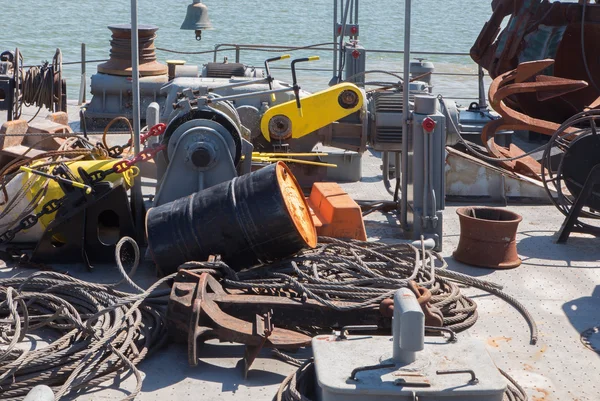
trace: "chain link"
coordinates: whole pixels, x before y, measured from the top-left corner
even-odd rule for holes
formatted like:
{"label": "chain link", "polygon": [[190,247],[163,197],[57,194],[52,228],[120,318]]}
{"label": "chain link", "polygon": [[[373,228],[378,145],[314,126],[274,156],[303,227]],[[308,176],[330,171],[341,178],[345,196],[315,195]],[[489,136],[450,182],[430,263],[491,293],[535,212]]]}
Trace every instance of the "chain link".
{"label": "chain link", "polygon": [[[166,145],[156,145],[140,152],[139,154],[128,160],[121,160],[114,164],[112,168],[105,170],[98,170],[88,173],[92,185],[102,181],[108,176],[115,173],[121,174],[131,169],[138,162],[148,160],[156,156],[156,154],[165,149]],[[43,205],[40,211],[36,214],[29,215],[20,220],[19,224],[13,228],[1,234],[0,235],[0,244],[6,243],[12,241],[17,233],[23,230],[29,229],[36,225],[41,217],[56,212],[63,204],[66,200],[67,196],[57,199],[52,199]],[[156,127],[165,124],[159,124],[151,128],[151,133]],[[148,135],[146,139],[151,136],[161,135],[159,134]],[[161,132],[164,132],[164,127]]]}
{"label": "chain link", "polygon": [[[150,128],[148,132],[140,135],[140,143],[144,144],[150,137],[157,137],[163,134],[166,130],[166,124],[162,123],[159,123]],[[126,144],[122,145],[117,145],[110,148],[106,150],[111,158],[115,158],[119,157],[124,153],[125,149],[130,148],[132,144],[130,139]]]}

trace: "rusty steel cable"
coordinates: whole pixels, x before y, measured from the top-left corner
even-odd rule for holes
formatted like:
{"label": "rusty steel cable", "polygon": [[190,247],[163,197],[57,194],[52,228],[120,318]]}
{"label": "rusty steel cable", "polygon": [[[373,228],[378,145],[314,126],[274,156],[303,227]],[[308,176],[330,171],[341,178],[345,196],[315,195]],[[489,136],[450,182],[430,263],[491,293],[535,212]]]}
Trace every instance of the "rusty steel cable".
{"label": "rusty steel cable", "polygon": [[[272,401],[309,401],[317,399],[315,392],[317,386],[314,360],[311,358],[304,361],[295,360],[293,364],[300,363],[300,367],[294,372],[284,379]],[[504,394],[503,401],[528,401],[528,397],[525,390],[507,373],[498,367],[499,372],[507,381],[507,387]]]}
{"label": "rusty steel cable", "polygon": [[134,131],[131,123],[127,117],[119,116],[114,118],[108,123],[103,132],[102,139],[102,143],[106,149],[111,149],[107,142],[106,138],[109,130],[115,123],[120,122],[125,123],[128,132],[130,136],[129,144],[133,143],[134,139]]}
{"label": "rusty steel cable", "polygon": [[46,62],[39,66],[31,66],[24,75],[22,86],[22,103],[26,106],[37,106],[38,110],[35,114],[28,122],[33,121],[37,116],[43,107],[54,112],[54,104],[60,104],[61,100],[58,97],[60,93],[58,89],[62,84],[62,52],[58,48],[51,62]]}

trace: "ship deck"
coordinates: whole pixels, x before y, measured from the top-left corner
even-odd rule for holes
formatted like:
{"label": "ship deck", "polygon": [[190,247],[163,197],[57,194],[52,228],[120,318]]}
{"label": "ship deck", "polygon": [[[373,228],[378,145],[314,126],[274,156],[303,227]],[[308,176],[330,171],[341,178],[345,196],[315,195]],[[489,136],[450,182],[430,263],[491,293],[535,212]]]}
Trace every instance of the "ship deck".
{"label": "ship deck", "polygon": [[[562,214],[552,206],[508,204],[508,208],[524,217],[518,231],[518,252],[523,262],[520,267],[510,270],[494,270],[469,267],[453,260],[452,253],[458,243],[460,231],[456,209],[465,204],[448,204],[444,213],[443,257],[448,262],[448,268],[501,284],[506,292],[517,298],[531,313],[539,328],[539,339],[536,345],[529,345],[529,329],[523,317],[509,304],[494,296],[473,288],[461,288],[478,303],[479,319],[475,326],[459,335],[473,337],[483,342],[496,365],[510,374],[527,392],[531,401],[598,401],[599,388],[595,379],[600,371],[600,356],[583,345],[580,339],[581,332],[600,323],[600,243],[598,239],[583,234],[573,234],[567,244],[556,244],[557,233],[563,220]],[[243,357],[243,345],[209,342],[199,350],[200,361],[197,367],[188,367],[186,346],[172,344],[138,365],[145,376],[139,400],[271,400],[281,382],[295,367],[274,359],[266,349],[257,358],[245,380],[238,364]],[[379,159],[368,151],[363,157],[363,177],[360,182],[340,184],[355,199],[392,199],[383,186]],[[394,215],[375,212],[364,218],[369,240],[391,242],[402,241],[402,233]],[[136,385],[133,376],[105,384],[97,390],[75,397],[79,400],[110,400],[123,398]],[[82,266],[55,266],[60,271],[68,271],[71,275],[88,281],[106,283],[118,281],[118,273],[115,266],[99,266],[91,273]],[[144,288],[157,279],[152,263],[145,261],[133,279]],[[0,277],[29,274],[32,270],[6,266],[0,270]],[[146,191],[152,191],[152,182],[145,181]],[[310,350],[301,350],[299,357],[310,355]],[[596,346],[600,349],[600,339],[596,338]]]}

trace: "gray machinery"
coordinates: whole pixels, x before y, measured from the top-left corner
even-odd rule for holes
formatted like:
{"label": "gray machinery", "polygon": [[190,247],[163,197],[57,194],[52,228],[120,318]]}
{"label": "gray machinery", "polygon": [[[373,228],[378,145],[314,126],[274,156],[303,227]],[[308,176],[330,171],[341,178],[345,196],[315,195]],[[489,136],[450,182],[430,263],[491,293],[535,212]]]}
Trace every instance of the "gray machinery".
{"label": "gray machinery", "polygon": [[[402,143],[407,137],[413,148],[406,155],[410,167],[396,178],[408,181],[407,192],[401,194],[408,202],[406,223],[403,228],[409,238],[419,239],[421,235],[434,240],[436,249],[441,249],[442,227],[442,212],[444,208],[444,169],[446,134],[445,116],[440,110],[440,101],[429,93],[430,83],[417,81],[410,84],[411,94],[409,104],[412,122],[408,135],[403,135],[402,120],[404,110],[401,89],[393,89],[367,94],[361,91],[365,104],[357,111],[302,137],[266,142],[261,129],[261,119],[272,106],[295,102],[294,89],[298,84],[289,85],[283,82],[267,78],[204,78],[180,77],[172,80],[162,89],[171,108],[164,107],[160,120],[168,123],[162,143],[168,146],[164,156],[157,159],[158,174],[161,178],[154,204],[159,205],[224,181],[249,171],[252,147],[257,150],[274,149],[267,146],[279,146],[292,152],[308,152],[319,142],[339,148],[362,152],[369,146],[373,150],[383,152],[385,178],[394,174],[389,169],[391,159],[401,161]],[[299,100],[306,101],[312,95],[299,89]],[[244,164],[240,160],[240,154],[244,155]],[[272,99],[272,95],[276,95],[276,103]]]}
{"label": "gray machinery", "polygon": [[[288,57],[284,56],[266,60],[264,70],[237,63],[209,63],[200,67],[173,62],[167,67],[157,63],[153,50],[155,27],[143,27],[139,37],[147,51],[142,59],[140,84],[142,108],[152,104],[152,109],[168,127],[161,141],[167,148],[156,158],[159,182],[154,204],[159,205],[249,172],[251,167],[252,150],[264,152],[309,152],[319,143],[341,149],[362,153],[369,147],[382,155],[384,181],[398,208],[402,228],[408,238],[417,240],[423,237],[433,240],[435,249],[441,250],[445,191],[445,145],[457,142],[456,127],[461,130],[463,116],[482,112],[474,109],[467,114],[452,101],[443,101],[431,95],[433,64],[425,60],[406,60],[405,68],[408,93],[403,92],[404,82],[394,73],[385,73],[397,78],[397,82],[381,82],[382,90],[366,92],[363,87],[374,83],[367,78],[370,72],[365,70],[367,53],[358,40],[358,14],[349,19],[347,10],[342,7],[341,20],[336,21],[334,35],[339,42],[335,51],[332,85],[329,89],[313,94],[302,90],[297,81],[294,67],[297,62],[310,61],[318,58],[292,60],[292,84],[272,78],[269,64]],[[131,87],[126,61],[117,58],[127,41],[114,41],[115,36],[127,34],[126,27],[111,27],[113,34],[111,61],[99,67],[99,73],[92,77],[92,101],[87,105],[86,120],[89,126],[101,126],[116,116],[131,115],[130,91]],[[320,96],[324,99],[342,85],[354,87],[326,100],[321,108],[305,110]],[[297,127],[305,124],[296,118],[301,107],[304,121],[322,120],[308,131]],[[486,121],[474,120],[472,129],[474,135]],[[347,109],[348,113],[336,114],[340,107]],[[324,123],[322,116],[337,116]],[[361,107],[352,108],[357,100]]]}
{"label": "gray machinery", "polygon": [[21,84],[23,77],[23,59],[18,48],[14,52],[10,51],[1,52],[0,57],[0,110],[7,111],[7,121],[19,118],[21,113],[21,102],[19,101]]}
{"label": "gray machinery", "polygon": [[186,196],[190,194],[232,179],[237,176],[250,172],[253,145],[241,136],[244,128],[241,124],[236,110],[229,101],[209,102],[218,99],[213,95],[198,100],[191,89],[187,89],[176,104],[174,113],[170,117],[168,126],[161,139],[166,148],[156,160],[160,183],[154,201],[154,205],[161,205]]}

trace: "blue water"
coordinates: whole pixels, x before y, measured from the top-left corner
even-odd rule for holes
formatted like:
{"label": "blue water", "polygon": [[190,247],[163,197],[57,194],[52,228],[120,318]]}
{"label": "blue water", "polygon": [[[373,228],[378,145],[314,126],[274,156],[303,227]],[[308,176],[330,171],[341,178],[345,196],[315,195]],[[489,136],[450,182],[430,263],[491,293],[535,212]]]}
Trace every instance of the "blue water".
{"label": "blue water", "polygon": [[[214,30],[204,32],[202,41],[196,42],[193,31],[181,31],[179,27],[185,16],[188,0],[139,0],[139,23],[159,26],[156,46],[190,52],[212,50],[217,43],[235,43],[301,45],[332,41],[333,1],[311,1],[270,0],[256,1],[206,0]],[[26,64],[37,64],[52,57],[56,48],[62,48],[64,61],[76,61],[80,59],[80,43],[87,43],[87,59],[104,59],[108,57],[110,33],[106,25],[130,22],[130,2],[126,0],[56,0],[45,2],[29,0],[4,0],[1,13],[3,22],[0,40],[0,51],[18,46],[24,55]],[[491,14],[490,1],[444,0],[413,0],[412,49],[427,51],[468,52],[482,27]],[[359,19],[361,31],[361,42],[366,48],[403,50],[404,1],[386,0],[360,0]],[[468,57],[450,57],[429,56],[439,70],[453,72],[476,72],[475,66]],[[398,55],[371,54],[368,60],[368,68],[382,68],[401,71],[402,56]],[[472,95],[476,94],[476,87],[465,89],[465,79],[444,77],[435,82],[440,90],[458,91]],[[76,99],[79,90],[80,66],[67,66],[64,71],[68,82],[70,99]],[[212,55],[176,55],[159,52],[159,59],[163,61],[170,58],[185,59],[189,63],[201,64],[212,60]],[[331,77],[331,72],[319,72],[320,82],[305,73],[300,76],[308,90],[316,90]],[[242,53],[242,63],[261,64],[267,53]],[[331,53],[321,53],[322,60],[311,65],[320,68],[332,68]],[[289,71],[277,71],[277,79],[290,80]],[[88,65],[88,74],[95,72],[95,65]],[[220,54],[219,59],[226,55],[232,60],[235,54]]]}

